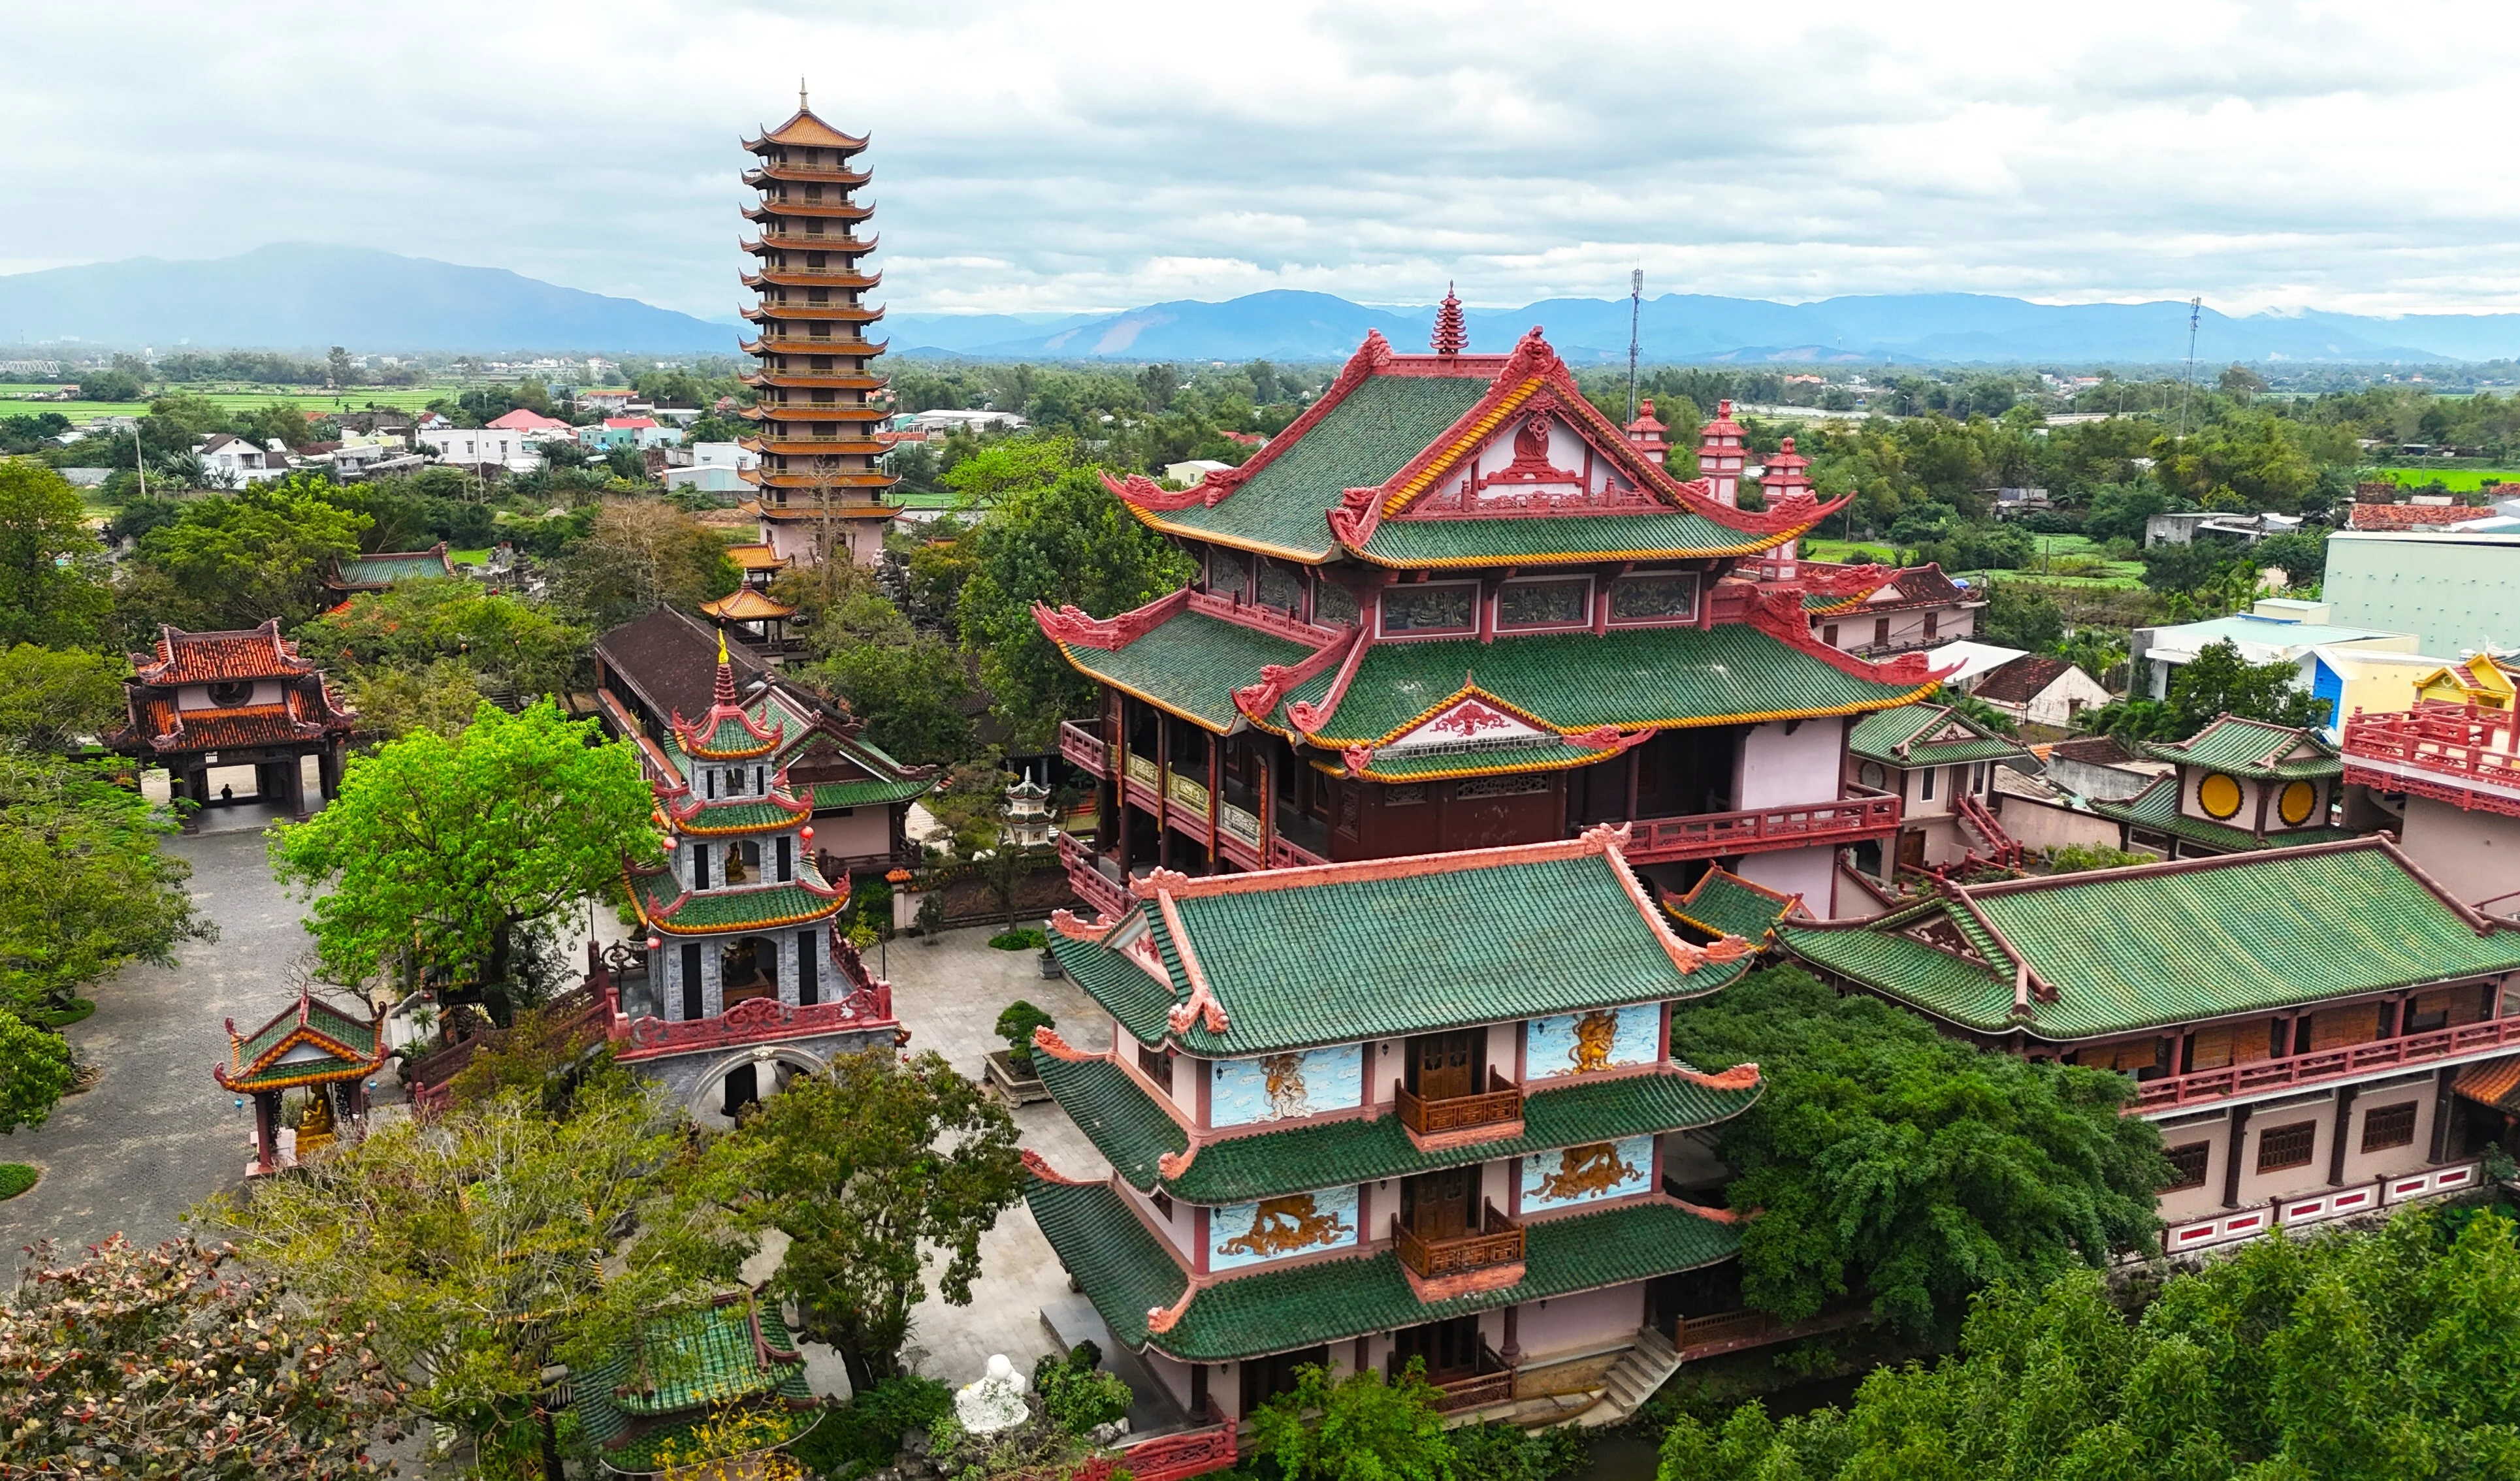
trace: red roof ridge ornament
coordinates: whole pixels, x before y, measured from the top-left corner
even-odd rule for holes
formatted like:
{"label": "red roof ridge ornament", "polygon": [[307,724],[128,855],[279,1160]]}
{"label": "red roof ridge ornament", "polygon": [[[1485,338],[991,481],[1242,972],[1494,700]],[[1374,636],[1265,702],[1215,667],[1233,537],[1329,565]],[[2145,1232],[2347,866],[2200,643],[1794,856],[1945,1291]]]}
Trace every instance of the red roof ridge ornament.
{"label": "red roof ridge ornament", "polygon": [[1027,1172],[1044,1182],[1070,1187],[1090,1187],[1098,1185],[1087,1180],[1071,1178],[1058,1172],[1038,1152],[1030,1148],[1022,1148],[1019,1158]]}
{"label": "red roof ridge ornament", "polygon": [[1436,355],[1451,356],[1461,354],[1468,345],[1462,307],[1454,291],[1454,285],[1448,283],[1447,293],[1439,305],[1431,337],[1431,348]]}
{"label": "red roof ridge ornament", "polygon": [[1058,908],[1052,912],[1049,918],[1050,928],[1061,936],[1068,939],[1085,942],[1100,942],[1108,931],[1108,922],[1090,924],[1084,921],[1068,909]]}
{"label": "red roof ridge ornament", "polygon": [[1051,1026],[1037,1026],[1031,1039],[1034,1047],[1061,1062],[1072,1063],[1090,1063],[1105,1059],[1107,1055],[1085,1052],[1068,1045]]}
{"label": "red roof ridge ornament", "polygon": [[1745,1061],[1723,1071],[1711,1074],[1683,1065],[1678,1067],[1677,1072],[1681,1077],[1706,1088],[1725,1091],[1735,1091],[1756,1088],[1762,1083],[1761,1067],[1754,1061]]}

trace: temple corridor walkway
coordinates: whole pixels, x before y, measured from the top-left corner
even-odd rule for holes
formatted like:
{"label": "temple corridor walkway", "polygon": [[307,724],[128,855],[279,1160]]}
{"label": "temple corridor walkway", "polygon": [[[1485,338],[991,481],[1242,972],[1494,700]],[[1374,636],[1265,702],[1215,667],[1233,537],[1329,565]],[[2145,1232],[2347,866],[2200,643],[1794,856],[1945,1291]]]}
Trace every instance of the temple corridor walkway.
{"label": "temple corridor walkway", "polygon": [[301,910],[270,876],[261,831],[270,810],[248,806],[209,813],[202,833],[168,840],[169,851],[193,864],[191,889],[220,928],[219,941],[185,945],[174,969],[137,964],[95,992],[96,1013],[65,1031],[85,1056],[105,1069],[95,1089],[66,1099],[42,1128],[0,1138],[0,1160],[32,1162],[44,1170],[37,1187],[0,1204],[0,1249],[9,1279],[17,1273],[19,1247],[48,1235],[73,1247],[121,1232],[144,1246],[180,1234],[182,1211],[208,1193],[241,1186],[251,1136],[248,1112],[237,1110],[209,1074],[229,1054],[223,1019],[255,1025],[284,1006],[291,965],[308,942],[297,922]]}

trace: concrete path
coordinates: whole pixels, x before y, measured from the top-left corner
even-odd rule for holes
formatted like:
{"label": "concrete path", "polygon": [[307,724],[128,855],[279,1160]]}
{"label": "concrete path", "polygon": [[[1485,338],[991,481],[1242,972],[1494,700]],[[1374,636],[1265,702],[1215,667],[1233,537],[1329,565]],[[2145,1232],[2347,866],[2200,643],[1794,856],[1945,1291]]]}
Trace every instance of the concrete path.
{"label": "concrete path", "polygon": [[221,929],[218,942],[186,944],[174,969],[137,965],[95,991],[96,1013],[65,1031],[83,1055],[104,1068],[94,1089],[66,1099],[42,1128],[0,1138],[0,1160],[28,1161],[44,1170],[36,1188],[0,1205],[0,1266],[14,1278],[19,1247],[48,1236],[77,1247],[120,1232],[144,1246],[183,1233],[179,1215],[208,1193],[240,1187],[251,1149],[250,1109],[238,1110],[210,1074],[229,1055],[223,1019],[250,1029],[285,1006],[291,966],[309,942],[297,921],[302,909],[270,876],[262,833],[272,810],[241,805],[204,814],[204,832],[167,840],[167,850],[193,864],[192,893]]}

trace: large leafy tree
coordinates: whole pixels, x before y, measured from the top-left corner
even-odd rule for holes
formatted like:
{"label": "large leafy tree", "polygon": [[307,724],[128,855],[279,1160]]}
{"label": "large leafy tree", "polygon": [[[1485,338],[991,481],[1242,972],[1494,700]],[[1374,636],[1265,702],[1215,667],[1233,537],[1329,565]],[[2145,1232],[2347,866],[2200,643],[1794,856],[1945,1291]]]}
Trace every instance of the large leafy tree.
{"label": "large leafy tree", "polygon": [[0,647],[30,643],[48,646],[73,646],[97,641],[111,608],[104,551],[89,528],[78,494],[57,471],[35,463],[0,460]]}
{"label": "large leafy tree", "polygon": [[68,1044],[60,1035],[28,1024],[11,1011],[0,1009],[0,1134],[11,1134],[20,1126],[40,1127],[74,1081],[74,1064]]}
{"label": "large leafy tree", "polygon": [[968,537],[973,564],[958,599],[957,618],[964,651],[975,657],[996,711],[1023,746],[1047,743],[1061,717],[1089,709],[1094,693],[1038,629],[1031,611],[1033,604],[1074,605],[1101,617],[1137,606],[1183,586],[1192,574],[1189,561],[1174,546],[1143,525],[1086,470],[1071,470],[1042,481],[1000,489],[986,516]]}
{"label": "large leafy tree", "polygon": [[1717,1150],[1739,1173],[1727,1193],[1732,1208],[1765,1211],[1742,1226],[1743,1292],[1752,1305],[1792,1321],[1811,1317],[1840,1296],[1868,1294],[1877,1315],[1912,1332],[1927,1332],[1958,1312],[1968,1295],[2000,1279],[2042,1282],[2079,1265],[2098,1266],[2120,1251],[2151,1249],[2158,1229],[2152,1194],[2169,1174],[2151,1124],[2119,1115],[2133,1083],[2111,1072],[2028,1061],[1942,1037],[1922,1017],[1869,997],[1840,997],[1798,968],[1777,967],[1754,974],[1717,998],[1673,1017],[1673,1054],[1701,1065],[1755,1061],[1767,1069],[1767,1091],[1749,1112],[1725,1125]]}
{"label": "large leafy tree", "polygon": [[462,579],[405,581],[382,592],[362,594],[299,630],[300,652],[354,676],[382,668],[417,670],[442,658],[462,662],[486,681],[527,697],[567,692],[590,653],[589,634],[547,609],[511,595],[490,592]]}
{"label": "large leafy tree", "polygon": [[194,630],[231,630],[251,627],[277,615],[290,627],[317,611],[325,600],[324,576],[331,561],[357,554],[368,517],[342,510],[328,497],[332,485],[312,474],[296,473],[232,495],[212,495],[184,502],[180,517],[142,536],[128,590],[136,614]]}
{"label": "large leafy tree", "polygon": [[411,1400],[421,1411],[476,1438],[491,1474],[531,1475],[549,1447],[544,1370],[556,1364],[584,1369],[634,1336],[646,1316],[732,1274],[740,1253],[724,1240],[725,1220],[685,1192],[684,1136],[653,1100],[653,1088],[614,1070],[579,1084],[557,1118],[534,1089],[508,1090],[479,1104],[462,1104],[429,1122],[395,1119],[241,1199],[222,1194],[196,1215],[228,1234],[248,1261],[278,1273],[331,1323],[371,1326],[378,1353],[419,1384]]}
{"label": "large leafy tree", "polygon": [[726,542],[692,516],[658,500],[632,497],[606,499],[586,535],[568,548],[556,564],[556,591],[561,605],[589,629],[600,632],[664,606],[690,607],[733,592],[741,577],[726,554]]}
{"label": "large leafy tree", "polygon": [[1393,1382],[1370,1369],[1336,1380],[1321,1365],[1298,1368],[1294,1389],[1274,1399],[1249,1418],[1255,1455],[1270,1459],[1286,1481],[1452,1481],[1467,1474],[1435,1402],[1440,1396],[1425,1377],[1422,1364],[1413,1361]]}
{"label": "large leafy tree", "polygon": [[963,657],[938,636],[917,630],[878,587],[871,571],[833,561],[782,575],[772,594],[797,607],[819,661],[791,670],[805,684],[841,699],[866,726],[866,739],[894,756],[915,763],[958,761],[971,753],[972,726],[961,707],[969,694]]}
{"label": "large leafy tree", "polygon": [[1013,1123],[1006,1110],[932,1052],[906,1058],[880,1048],[836,1058],[828,1073],[794,1081],[710,1148],[708,1186],[735,1204],[736,1218],[749,1228],[776,1227],[792,1239],[773,1285],[801,1308],[804,1333],[837,1349],[859,1393],[899,1372],[913,1306],[925,1299],[924,1272],[941,1253],[938,1291],[949,1304],[968,1306],[979,1268],[978,1239],[1020,1195],[1021,1166]]}
{"label": "large leafy tree", "polygon": [[2299,666],[2288,662],[2250,663],[2230,641],[2209,644],[2193,659],[2176,669],[2167,695],[2183,736],[2191,735],[2225,713],[2289,726],[2317,726],[2326,722],[2329,702],[2301,688]]}
{"label": "large leafy tree", "polygon": [[423,730],[349,762],[338,799],[306,822],[280,826],[269,848],[276,875],[314,900],[308,922],[327,969],[340,982],[362,981],[402,953],[485,986],[497,1008],[505,994],[520,930],[591,896],[617,888],[624,856],[653,858],[657,847],[647,821],[654,802],[631,749],[625,742],[596,743],[596,722],[567,722],[548,699],[513,716],[484,702],[469,728],[453,739]]}
{"label": "large leafy tree", "polygon": [[198,913],[185,885],[191,868],[160,850],[160,838],[174,827],[132,789],[116,785],[112,766],[55,759],[0,747],[0,1006],[29,1019],[67,1006],[79,991],[104,981],[133,960],[172,966],[174,949],[185,941],[215,939],[215,927]]}
{"label": "large leafy tree", "polygon": [[2520,1474],[2520,1262],[2511,1220],[2496,1212],[2465,1219],[2409,1209],[2383,1231],[2255,1242],[2211,1267],[2173,1278],[2138,1321],[2127,1321],[2096,1273],[2078,1273],[2039,1290],[2007,1282],[1977,1300],[1957,1354],[1932,1367],[1875,1370],[1847,1414],[1832,1409],[1776,1423],[1754,1403],[1717,1428],[1684,1417],[1663,1440],[1662,1481],[1864,1481],[1891,1477],[1928,1481],[2401,1481],[2405,1478],[2489,1478]]}
{"label": "large leafy tree", "polygon": [[83,737],[99,736],[115,727],[127,714],[122,683],[130,674],[125,660],[83,650],[57,650],[22,644],[0,652],[0,742],[15,740],[44,751],[69,750]]}
{"label": "large leafy tree", "polygon": [[242,1275],[220,1251],[184,1239],[143,1251],[116,1235],[68,1263],[49,1241],[33,1248],[13,1300],[0,1305],[0,1475],[253,1481],[282,1475],[320,1481],[384,1474],[368,1449],[400,1402],[399,1390],[358,1327],[329,1327],[289,1303],[276,1281]]}

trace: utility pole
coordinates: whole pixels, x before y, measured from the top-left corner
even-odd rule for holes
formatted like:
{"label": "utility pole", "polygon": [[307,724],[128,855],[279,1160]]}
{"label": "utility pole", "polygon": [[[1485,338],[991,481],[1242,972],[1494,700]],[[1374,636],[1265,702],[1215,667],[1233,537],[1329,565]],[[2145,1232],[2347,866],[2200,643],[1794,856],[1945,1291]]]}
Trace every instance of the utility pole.
{"label": "utility pole", "polygon": [[2201,312],[2201,296],[2191,298],[2190,329],[2190,340],[2187,353],[2181,407],[2179,437],[2183,442],[2186,421],[2189,395],[2192,384],[2195,357],[2195,345]]}
{"label": "utility pole", "polygon": [[1628,398],[1628,421],[1635,421],[1638,414],[1638,376],[1639,342],[1641,324],[1641,297],[1644,274],[1640,266],[1632,271],[1631,286],[1632,307],[1632,331],[1629,356]]}
{"label": "utility pole", "polygon": [[134,430],[135,452],[135,469],[139,481],[140,497],[147,497],[145,463],[139,431],[136,425]]}

